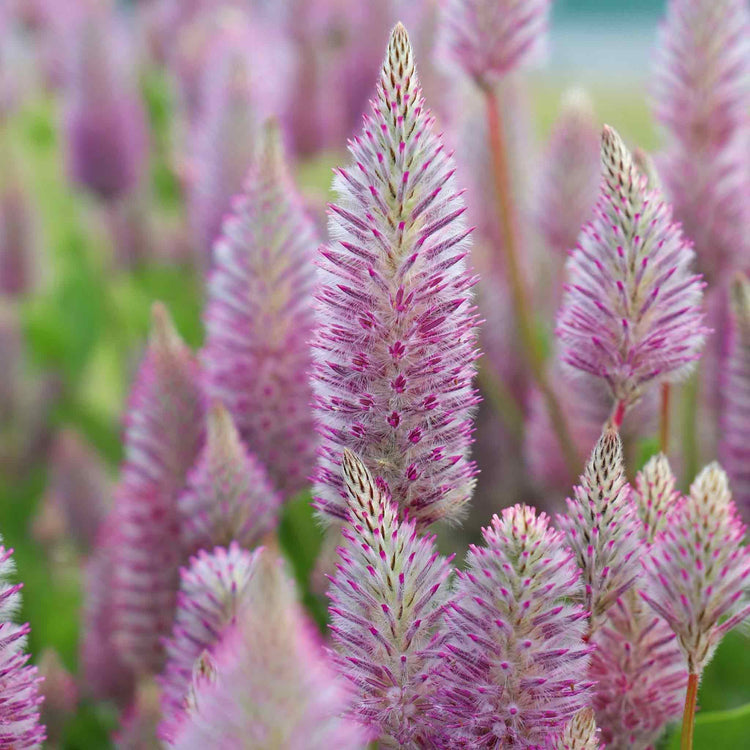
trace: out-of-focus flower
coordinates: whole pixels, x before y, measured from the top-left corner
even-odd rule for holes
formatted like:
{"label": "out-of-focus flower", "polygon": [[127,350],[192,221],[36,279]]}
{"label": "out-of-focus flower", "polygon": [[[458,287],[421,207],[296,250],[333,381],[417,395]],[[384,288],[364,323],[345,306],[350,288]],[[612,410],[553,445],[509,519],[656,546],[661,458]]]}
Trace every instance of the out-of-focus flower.
{"label": "out-of-focus flower", "polygon": [[637,516],[630,497],[631,493],[624,470],[622,445],[618,432],[612,427],[607,425],[592,453],[581,480],[581,485],[574,488],[574,497],[567,499],[567,514],[557,516],[558,525],[562,528],[582,574],[584,586],[583,603],[589,615],[591,631],[595,631],[609,607],[632,586],[638,575],[638,560],[639,530]]}
{"label": "out-of-focus flower", "polygon": [[745,0],[671,0],[661,33],[655,70],[654,108],[657,119],[665,129],[668,140],[658,163],[667,193],[674,205],[676,218],[683,224],[685,234],[694,242],[700,268],[712,281],[731,269],[744,269],[750,261],[750,203],[747,199],[750,189],[750,11]]}
{"label": "out-of-focus flower", "polygon": [[553,750],[599,750],[602,746],[593,710],[587,707],[579,710],[565,726],[561,734],[551,742]]}
{"label": "out-of-focus flower", "polygon": [[221,403],[214,403],[208,414],[206,443],[196,465],[188,475],[186,490],[179,499],[183,542],[187,553],[192,554],[201,549],[210,549],[217,544],[225,546],[236,540],[244,548],[252,548],[276,528],[281,500],[269,481],[264,467],[244,447],[229,414]]}
{"label": "out-of-focus flower", "polygon": [[682,710],[687,680],[684,660],[670,628],[662,618],[649,611],[632,588],[612,606],[593,640],[596,648],[592,655],[589,675],[594,683],[592,703],[605,746],[614,750],[644,750],[653,746],[668,722],[677,718]]}
{"label": "out-of-focus flower", "polygon": [[679,492],[675,489],[676,481],[666,456],[660,453],[650,459],[636,476],[632,497],[635,502],[639,517],[643,525],[645,539],[649,545],[653,543],[657,535],[665,529],[673,512],[678,510],[681,500]]}
{"label": "out-of-focus flower", "polygon": [[134,188],[145,171],[148,141],[146,115],[132,72],[127,66],[129,57],[118,49],[118,30],[114,13],[107,3],[89,3],[88,12],[80,13],[72,31],[69,49],[72,56],[69,79],[66,83],[66,143],[68,169],[72,180],[104,200],[118,198]]}
{"label": "out-of-focus flower", "polygon": [[418,538],[414,522],[398,522],[398,507],[392,502],[388,488],[376,480],[360,460],[346,450],[342,461],[349,508],[348,524],[343,531],[345,543],[339,550],[340,561],[329,591],[333,638],[339,649],[339,668],[356,686],[357,692],[352,711],[354,717],[386,741],[398,747],[424,746],[428,727],[425,718],[434,701],[435,683],[430,681],[430,672],[436,665],[434,649],[435,631],[447,593],[448,561],[438,555],[432,538]]}
{"label": "out-of-focus flower", "polygon": [[738,506],[745,519],[750,519],[750,283],[745,276],[736,279],[732,287],[730,321],[726,332],[727,338],[726,355],[721,372],[721,424],[719,454],[723,465],[729,475],[732,491]]}
{"label": "out-of-focus flower", "polygon": [[214,267],[209,280],[206,319],[207,339],[203,356],[208,394],[226,404],[247,447],[266,468],[275,486],[287,496],[303,490],[314,465],[316,444],[311,403],[312,393],[308,378],[311,365],[309,342],[314,326],[313,297],[314,276],[313,259],[318,240],[285,166],[277,127],[270,125],[264,129],[262,149],[246,181],[244,192],[234,200],[233,209],[214,248]]}
{"label": "out-of-focus flower", "polygon": [[125,460],[115,498],[115,510],[118,524],[114,564],[115,638],[123,657],[136,668],[145,672],[159,672],[164,654],[159,640],[168,634],[171,627],[179,581],[179,567],[182,557],[178,508],[178,497],[184,487],[186,475],[196,459],[203,433],[203,407],[196,360],[175,330],[166,308],[157,303],[153,309],[153,327],[149,347],[134,384],[127,409],[125,440]]}
{"label": "out-of-focus flower", "polygon": [[699,356],[706,332],[701,311],[702,285],[699,276],[692,275],[690,269],[694,254],[672,218],[670,209],[656,191],[647,189],[647,178],[638,172],[627,149],[615,131],[605,125],[602,137],[603,180],[593,220],[585,226],[568,262],[568,280],[557,323],[557,333],[563,347],[562,359],[568,366],[605,379],[618,403],[615,421],[619,424],[626,409],[637,401],[648,384],[660,381],[672,381],[687,374]]}
{"label": "out-of-focus flower", "polygon": [[233,542],[228,549],[219,546],[211,553],[201,550],[188,567],[181,570],[181,582],[173,631],[165,646],[167,657],[164,673],[158,680],[161,687],[162,722],[159,728],[159,736],[166,740],[174,737],[186,707],[186,700],[193,677],[194,665],[204,651],[214,649],[227,627],[236,622],[237,611],[241,606],[253,574],[258,552],[249,553]]}
{"label": "out-of-focus flower", "polygon": [[58,653],[54,649],[47,648],[41,655],[38,668],[41,681],[41,692],[44,698],[41,708],[41,720],[46,728],[48,742],[55,746],[61,739],[66,724],[75,712],[78,695],[78,690],[73,677],[63,664]]}
{"label": "out-of-focus flower", "polygon": [[291,750],[327,750],[331,748],[362,748],[365,742],[364,734],[356,724],[340,717],[350,702],[341,680],[334,674],[318,639],[298,604],[293,584],[270,551],[260,553],[235,626],[229,629],[215,650],[209,676],[198,674],[191,689],[191,698],[179,731],[169,746],[186,750],[199,747],[209,747],[221,750],[244,747],[282,747]]}
{"label": "out-of-focus flower", "polygon": [[162,746],[157,737],[157,728],[161,719],[158,688],[153,679],[143,679],[139,684],[133,701],[121,714],[120,727],[113,737],[114,746],[116,750],[161,750]]}
{"label": "out-of-focus flower", "polygon": [[334,184],[341,204],[331,206],[330,232],[335,241],[321,253],[320,328],[314,343],[316,359],[313,383],[323,439],[316,476],[316,504],[321,513],[345,520],[347,513],[340,463],[342,448],[349,447],[388,484],[399,507],[422,528],[443,517],[455,517],[471,496],[476,468],[468,458],[472,427],[470,418],[478,396],[472,386],[476,320],[471,300],[472,279],[465,266],[468,232],[461,218],[464,209],[453,179],[454,166],[434,128],[434,120],[423,103],[407,33],[399,23],[392,34],[371,115],[365,118],[364,131],[350,143],[354,166],[338,171]]}
{"label": "out-of-focus flower", "polygon": [[743,543],[745,531],[731,497],[726,474],[718,464],[714,463],[703,469],[696,479],[682,505],[672,516],[666,529],[658,535],[650,553],[643,562],[650,584],[642,594],[643,598],[664,618],[675,633],[691,674],[700,675],[724,635],[750,615],[747,586],[750,578],[750,552]]}
{"label": "out-of-focus flower", "polygon": [[0,542],[0,673],[2,677],[0,684],[0,747],[24,749],[29,748],[40,748],[45,738],[45,729],[39,722],[42,699],[40,687],[40,679],[37,675],[37,668],[27,664],[29,657],[24,651],[30,628],[28,624],[18,625],[11,620],[20,606],[20,590],[23,584],[11,584],[9,580],[15,572],[11,549],[7,549]]}
{"label": "out-of-focus flower", "polygon": [[32,290],[38,274],[35,266],[34,237],[31,212],[25,192],[12,173],[10,177],[3,175],[3,184],[0,188],[0,294],[12,297],[18,297]]}
{"label": "out-of-focus flower", "polygon": [[491,526],[483,530],[486,547],[470,547],[465,571],[459,571],[454,598],[445,612],[447,642],[441,647],[446,666],[442,675],[443,692],[432,715],[437,726],[445,733],[446,746],[484,748],[512,745],[522,747],[543,746],[548,735],[560,733],[567,722],[587,703],[589,684],[586,679],[589,649],[583,640],[587,626],[585,610],[569,601],[583,596],[580,574],[561,534],[549,528],[546,514],[537,515],[531,507],[517,505],[494,517]]}
{"label": "out-of-focus flower", "polygon": [[547,29],[550,0],[461,0],[445,0],[441,22],[441,41],[440,52],[445,59],[458,64],[467,75],[484,85],[511,72],[526,62],[541,42]]}

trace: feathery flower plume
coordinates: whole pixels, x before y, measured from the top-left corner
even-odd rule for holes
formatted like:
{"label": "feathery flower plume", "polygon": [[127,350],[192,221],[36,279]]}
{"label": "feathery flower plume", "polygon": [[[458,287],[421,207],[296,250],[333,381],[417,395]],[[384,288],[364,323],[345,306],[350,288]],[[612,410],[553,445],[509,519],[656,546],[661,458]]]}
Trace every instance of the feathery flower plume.
{"label": "feathery flower plume", "polygon": [[30,628],[28,624],[18,625],[11,620],[20,606],[20,590],[23,584],[10,584],[9,580],[16,570],[11,555],[14,550],[5,548],[0,542],[0,674],[2,678],[0,685],[0,747],[24,749],[29,748],[40,748],[45,738],[45,729],[39,722],[42,699],[40,695],[40,680],[37,674],[37,668],[27,664],[29,657],[24,651]]}
{"label": "feathery flower plume", "polygon": [[722,370],[721,391],[721,438],[719,446],[719,455],[731,481],[732,491],[741,512],[746,520],[750,520],[750,281],[744,276],[736,278],[732,287],[731,316],[727,331],[726,356]]}
{"label": "feathery flower plume", "polygon": [[317,635],[301,610],[293,584],[271,552],[263,551],[258,557],[236,625],[229,629],[216,648],[207,675],[201,669],[192,684],[190,701],[179,732],[169,746],[181,750],[196,748],[281,747],[291,750],[326,750],[330,748],[359,748],[366,742],[362,730],[354,723],[340,717],[349,704],[349,696],[328,662]]}
{"label": "feathery flower plume", "polygon": [[192,558],[189,567],[181,569],[181,583],[172,635],[165,643],[167,660],[164,672],[158,680],[162,690],[161,701],[163,718],[158,735],[164,739],[173,738],[184,715],[185,703],[193,678],[194,665],[205,651],[211,651],[220,640],[225,630],[234,622],[253,575],[258,552],[250,553],[233,542],[228,549],[217,547],[211,554],[202,549],[196,557]]}
{"label": "feathery flower plume", "polygon": [[626,409],[636,402],[647,384],[659,381],[672,381],[687,374],[699,356],[706,332],[701,311],[702,287],[701,278],[690,273],[693,251],[672,219],[671,211],[658,192],[647,187],[647,178],[638,172],[627,149],[616,132],[605,125],[602,136],[602,156],[603,178],[594,217],[582,230],[579,240],[568,261],[568,282],[557,322],[557,333],[563,345],[563,360],[571,367],[605,379],[618,403],[615,421],[618,426]]}
{"label": "feathery flower plume", "polygon": [[540,43],[547,29],[550,0],[529,0],[522,2],[515,0],[448,0],[443,5],[441,52],[445,58],[457,64],[481,85],[485,85],[498,77],[506,75],[526,62]]}
{"label": "feathery flower plume", "polygon": [[587,625],[585,611],[569,599],[582,597],[580,574],[560,532],[550,529],[546,514],[536,515],[533,508],[518,505],[504,510],[500,518],[494,515],[491,526],[482,530],[486,547],[470,546],[465,571],[458,571],[455,595],[445,612],[446,642],[441,653],[445,659],[444,687],[434,715],[451,747],[493,748],[501,746],[543,747],[548,734],[556,735],[587,702],[589,685],[586,681],[589,648],[583,641]]}
{"label": "feathery flower plume", "polygon": [[265,467],[275,485],[286,497],[305,488],[314,465],[315,445],[311,387],[307,378],[312,365],[309,344],[314,325],[313,296],[314,277],[313,258],[318,241],[284,162],[278,130],[273,124],[265,127],[259,156],[247,179],[244,192],[234,200],[233,210],[214,249],[214,268],[210,277],[205,318],[207,338],[203,356],[209,396],[220,399],[228,408],[245,443]]}
{"label": "feathery flower plume", "polygon": [[593,710],[587,707],[579,710],[565,726],[562,732],[552,744],[553,750],[598,750],[602,748]]}
{"label": "feathery flower plume", "polygon": [[229,414],[221,403],[216,402],[208,412],[206,443],[195,466],[188,475],[187,488],[178,501],[184,547],[188,554],[193,554],[200,549],[210,549],[215,545],[226,546],[236,540],[242,547],[251,548],[257,545],[265,535],[273,531],[278,523],[278,509],[282,501],[269,482],[264,467],[245,449]]}
{"label": "feathery flower plume", "polygon": [[41,692],[44,698],[41,708],[41,720],[46,728],[47,740],[53,747],[57,747],[62,738],[66,723],[75,713],[78,696],[78,690],[74,679],[70,672],[66,669],[59,655],[54,649],[47,648],[42,652],[39,662],[39,673],[41,680]]}
{"label": "feathery flower plume", "polygon": [[567,499],[567,514],[557,516],[558,524],[564,533],[582,574],[584,586],[584,606],[589,614],[591,631],[595,631],[607,610],[636,580],[639,571],[637,555],[639,540],[638,522],[624,468],[622,445],[619,435],[612,426],[607,425],[592,453],[581,479],[581,485],[574,487],[574,497]]}
{"label": "feathery flower plume", "polygon": [[750,550],[742,543],[746,529],[740,520],[729,489],[727,475],[717,463],[712,463],[699,474],[680,508],[674,513],[667,528],[658,535],[650,553],[643,562],[650,585],[641,595],[671,627],[686,658],[690,675],[700,675],[723,636],[750,615],[747,589],[750,576]]}
{"label": "feathery flower plume", "polygon": [[179,567],[182,557],[178,508],[178,497],[184,486],[186,474],[195,461],[203,434],[203,408],[196,360],[176,331],[166,309],[160,303],[153,306],[152,334],[148,350],[137,375],[128,404],[125,438],[125,460],[115,498],[115,510],[118,522],[114,563],[115,639],[122,654],[137,670],[159,672],[163,655],[160,639],[169,634],[179,582]]}
{"label": "feathery flower plume", "polygon": [[436,665],[433,645],[441,608],[447,597],[448,560],[439,557],[432,538],[418,538],[414,521],[398,523],[398,507],[392,502],[388,488],[375,480],[363,463],[350,451],[345,450],[342,462],[349,507],[349,525],[343,529],[345,544],[339,551],[340,561],[329,591],[333,639],[339,649],[339,668],[358,688],[352,715],[385,741],[399,747],[420,747],[427,743],[425,717],[434,700],[435,686],[429,679],[430,670]]}
{"label": "feathery flower plume", "polygon": [[743,269],[750,261],[750,241],[748,233],[750,206],[747,200],[750,183],[750,13],[745,0],[671,0],[660,36],[655,69],[654,107],[656,118],[666,131],[667,145],[659,160],[660,171],[677,218],[683,225],[685,233],[695,244],[700,269],[713,280],[730,269]]}
{"label": "feathery flower plume", "polygon": [[650,458],[643,468],[636,476],[632,497],[635,502],[638,514],[643,525],[645,538],[648,544],[653,544],[658,534],[665,529],[672,513],[678,509],[681,502],[681,495],[675,488],[676,482],[667,457],[661,453]]}
{"label": "feathery flower plume", "polygon": [[400,508],[422,528],[443,517],[455,517],[472,493],[475,469],[468,457],[472,429],[471,415],[478,396],[472,387],[476,321],[470,290],[474,281],[465,268],[469,233],[460,217],[465,210],[453,179],[453,159],[445,151],[423,99],[406,30],[399,23],[392,32],[371,114],[365,117],[363,133],[350,143],[354,167],[338,171],[334,184],[341,204],[330,207],[331,246],[321,251],[320,328],[314,344],[316,359],[313,383],[323,439],[316,476],[316,504],[322,514],[346,520],[347,509],[340,465],[342,448],[349,447],[387,483]]}

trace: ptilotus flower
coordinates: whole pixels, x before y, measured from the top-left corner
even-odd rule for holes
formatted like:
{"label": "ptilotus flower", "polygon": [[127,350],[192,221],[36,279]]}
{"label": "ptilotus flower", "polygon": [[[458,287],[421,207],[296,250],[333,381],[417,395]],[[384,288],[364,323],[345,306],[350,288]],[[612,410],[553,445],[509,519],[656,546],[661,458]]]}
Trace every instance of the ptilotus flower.
{"label": "ptilotus flower", "polygon": [[453,179],[453,159],[445,151],[423,99],[407,34],[399,23],[392,33],[370,116],[365,117],[363,132],[350,143],[353,167],[339,170],[334,185],[340,201],[330,209],[331,246],[322,251],[320,281],[320,328],[314,343],[316,359],[313,383],[323,439],[316,476],[316,505],[323,514],[345,520],[347,509],[340,470],[341,450],[347,446],[387,483],[400,508],[423,527],[442,517],[455,517],[472,493],[475,469],[468,456],[472,428],[471,413],[478,398],[472,386],[476,320],[470,297],[474,280],[466,271],[467,230],[461,218],[464,208]]}
{"label": "ptilotus flower", "polygon": [[69,79],[66,83],[66,142],[68,170],[73,181],[104,200],[116,198],[133,189],[145,171],[147,154],[147,130],[145,110],[127,63],[128,57],[119,48],[113,13],[105,2],[91,8],[85,13],[79,13],[73,33],[76,42],[69,45],[73,56]]}
{"label": "ptilotus flower", "polygon": [[227,548],[218,547],[211,553],[201,550],[181,572],[181,583],[172,635],[165,645],[167,660],[164,672],[159,679],[163,720],[159,728],[159,734],[164,740],[173,737],[183,716],[186,698],[192,681],[194,664],[204,651],[213,651],[225,631],[235,620],[253,574],[258,552],[250,553],[234,543]]}
{"label": "ptilotus flower", "polygon": [[448,561],[438,556],[433,538],[419,538],[413,521],[399,523],[397,506],[392,502],[388,488],[375,480],[363,463],[349,451],[344,452],[343,469],[348,496],[349,518],[343,532],[346,543],[339,550],[340,561],[329,591],[332,634],[339,651],[339,668],[357,688],[352,714],[389,747],[425,747],[427,726],[424,718],[434,702],[435,686],[429,679],[435,660],[433,646],[435,631],[447,593]]}
{"label": "ptilotus flower", "polygon": [[720,458],[729,476],[733,495],[745,519],[750,521],[750,283],[746,277],[737,277],[732,288],[731,318],[727,330],[726,355],[722,369],[720,391],[721,401],[721,438],[719,448]]}
{"label": "ptilotus flower", "polygon": [[658,535],[650,553],[643,562],[650,584],[642,594],[643,598],[665,619],[677,636],[677,640],[687,660],[689,672],[699,676],[723,636],[750,615],[748,599],[748,581],[750,577],[750,552],[743,542],[745,530],[731,496],[726,474],[718,464],[714,463],[703,469],[694,482],[681,508],[673,515],[667,528]]}
{"label": "ptilotus flower", "polygon": [[20,606],[20,590],[23,584],[11,584],[9,580],[14,575],[14,564],[11,556],[13,550],[5,548],[0,542],[0,674],[3,678],[0,682],[0,746],[22,750],[29,748],[40,748],[45,738],[45,728],[39,724],[41,701],[39,679],[36,668],[27,664],[29,655],[24,652],[27,636],[30,631],[29,624],[17,625],[11,620]]}
{"label": "ptilotus flower", "polygon": [[113,581],[116,613],[115,637],[122,654],[136,669],[159,672],[163,657],[160,641],[170,631],[179,581],[179,567],[182,557],[178,509],[178,497],[184,487],[186,474],[195,461],[203,431],[203,409],[196,361],[177,333],[164,306],[156,303],[153,310],[153,328],[148,350],[136,377],[127,408],[125,441],[125,460],[114,499],[118,521]]}
{"label": "ptilotus flower", "polygon": [[504,510],[483,532],[485,547],[470,547],[465,571],[459,571],[454,597],[445,613],[447,642],[441,650],[446,661],[443,677],[444,688],[434,717],[445,733],[446,746],[479,748],[544,746],[548,734],[556,734],[587,703],[589,684],[586,680],[589,649],[583,640],[587,626],[585,610],[569,600],[583,596],[580,574],[560,532],[550,529],[546,514],[536,515],[533,508],[518,505]]}
{"label": "ptilotus flower", "polygon": [[636,591],[631,589],[613,605],[592,641],[597,649],[592,653],[589,675],[594,683],[592,703],[605,747],[615,750],[642,750],[653,747],[666,725],[681,714],[684,699],[687,677],[684,660],[671,629],[663,619],[652,612],[640,599]]}
{"label": "ptilotus flower", "polygon": [[42,652],[39,662],[39,673],[41,680],[41,692],[44,698],[41,708],[41,720],[46,728],[48,742],[54,747],[61,741],[66,724],[75,713],[78,695],[78,690],[73,677],[65,667],[59,655],[54,649],[47,648]]}
{"label": "ptilotus flower", "polygon": [[214,267],[209,280],[206,320],[207,339],[203,355],[209,396],[222,400],[232,415],[244,441],[268,471],[274,485],[287,496],[303,489],[314,466],[315,448],[311,387],[308,379],[311,363],[309,343],[314,326],[313,297],[314,274],[313,259],[318,242],[312,223],[306,215],[285,164],[277,128],[271,124],[264,129],[260,154],[246,181],[243,193],[235,199],[231,214],[214,249]]}
{"label": "ptilotus flower", "polygon": [[639,543],[638,520],[630,497],[631,491],[625,474],[622,445],[619,435],[613,427],[606,426],[587,464],[579,486],[574,487],[573,498],[567,498],[567,514],[557,516],[558,525],[565,532],[566,540],[574,554],[583,578],[585,607],[590,617],[592,632],[596,629],[606,611],[636,580],[639,569],[637,554]]}
{"label": "ptilotus flower", "polygon": [[714,280],[726,270],[745,268],[750,260],[750,242],[747,231],[750,209],[746,197],[750,188],[750,147],[748,131],[750,124],[750,14],[745,0],[671,0],[661,33],[655,69],[654,109],[667,137],[665,151],[659,159],[659,167],[668,194],[674,204],[676,217],[682,222],[686,235],[694,241],[701,270]]}
{"label": "ptilotus flower", "polygon": [[701,310],[702,282],[690,269],[694,254],[677,225],[672,222],[671,210],[656,190],[647,189],[647,178],[638,172],[627,149],[616,132],[605,125],[602,137],[603,178],[594,217],[582,230],[579,240],[568,261],[568,281],[557,323],[557,333],[563,346],[563,361],[573,368],[605,379],[618,403],[616,423],[620,422],[625,410],[638,400],[645,386],[660,381],[672,381],[687,374],[700,354],[706,331]]}
{"label": "ptilotus flower", "polygon": [[551,743],[553,750],[600,750],[601,744],[593,710],[587,707],[580,710],[574,716],[565,726],[561,734]]}
{"label": "ptilotus flower", "polygon": [[281,747],[293,750],[327,750],[331,748],[361,748],[365,741],[362,730],[354,723],[340,717],[350,702],[343,682],[335,675],[316,634],[297,601],[294,585],[271,552],[262,551],[247,590],[246,605],[238,614],[236,623],[221,640],[214,653],[209,675],[193,682],[189,704],[177,735],[169,746],[183,750],[198,748]]}
{"label": "ptilotus flower", "polygon": [[649,544],[653,543],[657,534],[665,529],[672,513],[676,511],[681,503],[680,493],[675,489],[676,481],[667,458],[664,454],[660,453],[650,459],[636,476],[635,483],[632,496],[644,529],[644,537]]}
{"label": "ptilotus flower", "polygon": [[206,443],[195,466],[188,475],[187,487],[179,500],[183,543],[187,553],[192,554],[201,549],[209,549],[217,545],[226,546],[236,540],[244,548],[251,548],[259,544],[263,537],[274,530],[278,523],[278,511],[281,500],[269,481],[264,467],[246,450],[226,409],[219,403],[214,403],[208,414]]}
{"label": "ptilotus flower", "polygon": [[467,75],[484,84],[509,73],[527,61],[546,33],[550,0],[528,0],[524,3],[517,0],[448,0],[443,6],[443,16],[441,20],[442,54],[459,65]]}

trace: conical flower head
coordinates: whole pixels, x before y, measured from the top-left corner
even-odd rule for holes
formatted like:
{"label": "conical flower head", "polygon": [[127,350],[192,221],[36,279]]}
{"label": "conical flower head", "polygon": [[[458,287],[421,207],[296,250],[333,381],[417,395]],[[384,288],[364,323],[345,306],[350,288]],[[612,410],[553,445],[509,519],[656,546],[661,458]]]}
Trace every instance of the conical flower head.
{"label": "conical flower head", "polygon": [[648,460],[636,477],[632,495],[644,530],[644,537],[649,544],[653,543],[657,535],[666,528],[672,513],[679,508],[681,501],[681,496],[675,488],[676,482],[667,457],[661,453]]}
{"label": "conical flower head", "polygon": [[642,596],[667,622],[677,636],[677,640],[687,660],[690,674],[700,674],[725,633],[750,616],[750,603],[748,599],[748,582],[750,578],[750,552],[743,542],[745,531],[731,497],[727,476],[718,464],[714,463],[703,469],[694,482],[680,509],[675,513],[666,530],[658,535],[650,553],[643,562],[650,584]]}
{"label": "conical flower head", "polygon": [[399,507],[423,527],[442,517],[455,517],[472,493],[475,469],[468,457],[472,412],[477,396],[472,386],[476,320],[470,297],[473,281],[465,267],[468,232],[460,216],[465,211],[453,180],[453,158],[446,153],[423,100],[406,31],[398,24],[391,37],[371,113],[364,120],[364,130],[349,146],[355,165],[339,172],[333,184],[341,203],[330,208],[331,245],[322,251],[320,282],[320,327],[315,343],[314,387],[323,440],[317,469],[316,502],[321,513],[346,520],[347,509],[340,465],[342,449],[348,447],[388,484]]}
{"label": "conical flower head", "polygon": [[163,719],[158,734],[164,739],[173,738],[184,715],[186,701],[193,678],[194,665],[204,652],[212,653],[226,629],[235,622],[255,568],[258,552],[250,553],[235,543],[227,549],[218,546],[211,554],[202,549],[196,557],[191,559],[189,567],[181,569],[181,583],[173,631],[165,646],[167,661],[163,675],[159,678]]}
{"label": "conical flower head", "polygon": [[631,589],[613,605],[593,640],[596,648],[592,655],[589,675],[595,684],[591,703],[606,747],[621,750],[632,748],[639,750],[653,747],[667,724],[679,716],[683,706],[687,677],[683,656],[667,623],[642,602],[636,591]]}
{"label": "conical flower head", "polygon": [[482,530],[486,546],[469,548],[466,570],[457,572],[456,592],[446,611],[445,670],[442,674],[444,688],[435,713],[435,722],[442,725],[448,747],[494,748],[501,746],[542,747],[549,734],[555,735],[587,703],[589,684],[586,680],[589,648],[583,640],[587,627],[585,611],[570,600],[583,596],[580,574],[561,534],[550,528],[545,513],[537,516],[533,508],[516,505],[493,518],[491,527]]}
{"label": "conical flower head", "polygon": [[720,458],[727,471],[734,496],[744,518],[750,520],[750,281],[744,276],[736,278],[732,288],[731,318],[727,330],[726,353],[721,376],[721,439],[719,447]]}
{"label": "conical flower head", "polygon": [[585,606],[591,617],[591,629],[595,630],[607,610],[636,580],[639,568],[637,555],[640,530],[624,468],[622,445],[619,435],[613,427],[606,426],[581,477],[581,485],[574,488],[574,497],[567,499],[567,514],[557,516],[558,525],[565,533],[567,543],[573,552],[583,577]]}
{"label": "conical flower head", "polygon": [[587,372],[604,379],[623,409],[637,401],[644,387],[653,382],[674,380],[687,374],[700,354],[706,332],[701,311],[702,289],[701,278],[690,273],[694,253],[672,220],[671,211],[658,192],[647,187],[647,178],[638,172],[627,149],[615,131],[605,125],[602,137],[602,157],[603,177],[594,217],[582,230],[577,247],[572,252],[568,262],[568,281],[557,323],[557,333],[563,345],[563,359],[570,367]]}
{"label": "conical flower head", "polygon": [[205,316],[207,339],[203,355],[209,396],[223,400],[247,446],[266,468],[275,486],[287,496],[303,489],[314,466],[315,446],[311,388],[308,377],[311,366],[309,342],[313,332],[313,258],[318,239],[284,163],[279,134],[274,124],[264,128],[262,147],[257,160],[246,181],[244,192],[234,200],[233,210],[214,249],[214,266],[208,286],[208,302]]}
{"label": "conical flower head", "polygon": [[552,743],[553,750],[599,750],[602,746],[593,710],[587,707],[580,710],[574,716],[565,726],[562,732]]}
{"label": "conical flower head", "polygon": [[529,58],[540,43],[547,29],[550,0],[447,0],[443,5],[443,16],[441,20],[442,54],[460,66],[465,74],[475,79],[481,84],[485,84],[500,76],[506,75],[520,66]]}
{"label": "conical flower head", "polygon": [[215,650],[209,675],[194,680],[188,709],[177,735],[169,746],[181,749],[208,747],[224,750],[246,747],[282,747],[291,750],[326,750],[330,748],[359,748],[366,742],[363,732],[354,723],[340,717],[350,703],[342,680],[336,677],[314,632],[298,604],[293,584],[270,551],[263,551],[257,560],[245,600],[245,605],[238,614],[236,625],[230,628]]}
{"label": "conical flower head", "polygon": [[0,674],[2,678],[0,685],[0,747],[23,749],[30,748],[40,748],[45,738],[45,728],[39,724],[41,698],[40,683],[36,668],[27,664],[29,655],[24,652],[27,636],[30,631],[29,624],[17,625],[11,620],[20,606],[20,590],[23,584],[11,584],[9,580],[15,571],[12,555],[13,550],[7,549],[0,543]]}
{"label": "conical flower head", "polygon": [[213,405],[208,414],[206,443],[195,466],[188,475],[186,489],[179,499],[183,545],[190,555],[200,549],[209,549],[216,544],[226,546],[236,540],[242,547],[251,548],[257,545],[265,535],[273,531],[278,523],[278,511],[281,500],[269,482],[264,467],[245,448],[227,410],[218,402]]}
{"label": "conical flower head", "polygon": [[385,485],[376,481],[361,461],[349,451],[344,452],[343,467],[349,505],[349,523],[343,530],[345,544],[339,551],[340,562],[329,589],[332,637],[338,648],[340,669],[357,688],[352,714],[386,744],[401,747],[420,747],[425,743],[426,715],[434,701],[435,685],[429,678],[435,663],[433,646],[436,625],[447,596],[448,561],[438,555],[432,538],[417,536],[414,522],[398,522],[398,512]]}
{"label": "conical flower head", "polygon": [[127,410],[125,440],[125,460],[115,498],[115,510],[118,520],[114,557],[114,597],[116,614],[115,637],[123,656],[139,669],[156,672],[160,669],[163,656],[160,639],[170,631],[179,581],[179,567],[182,557],[178,508],[178,498],[184,486],[186,474],[195,461],[203,434],[203,408],[196,361],[175,330],[165,307],[156,304],[153,311],[153,330],[148,350],[136,377]]}

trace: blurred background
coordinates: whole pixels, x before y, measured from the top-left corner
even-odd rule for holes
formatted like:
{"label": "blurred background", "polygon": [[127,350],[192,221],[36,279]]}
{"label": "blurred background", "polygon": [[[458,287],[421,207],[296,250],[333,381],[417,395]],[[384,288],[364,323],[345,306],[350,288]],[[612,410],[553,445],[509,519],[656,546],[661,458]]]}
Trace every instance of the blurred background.
{"label": "blurred background", "polygon": [[[390,28],[400,18],[411,34],[428,104],[436,111],[469,183],[477,174],[472,158],[479,138],[469,93],[460,91],[435,50],[437,0],[144,0],[118,3],[101,0],[0,0],[0,535],[14,551],[20,579],[24,581],[22,617],[31,623],[31,658],[59,676],[50,648],[73,675],[77,672],[82,595],[81,570],[109,504],[121,454],[121,421],[131,379],[143,350],[153,300],[163,300],[190,346],[201,347],[205,272],[212,243],[253,155],[254,134],[267,116],[278,118],[296,179],[324,239],[332,166],[346,162],[346,138],[354,133],[374,86]],[[658,25],[665,3],[647,0],[556,0],[546,44],[537,49],[532,65],[509,81],[504,101],[513,141],[515,184],[528,226],[525,242],[538,299],[548,298],[561,263],[546,252],[534,208],[543,178],[548,138],[564,102],[583,100],[597,131],[604,121],[616,127],[630,145],[652,150],[660,146],[649,103],[649,80]],[[546,446],[528,445],[484,379],[485,401],[478,414],[476,455],[481,470],[475,502],[464,528],[440,531],[443,547],[462,551],[496,510],[523,499],[553,510],[570,489],[557,476],[541,476],[535,467]],[[749,701],[750,654],[738,634],[731,634],[708,669],[700,697],[702,711],[732,709]],[[493,287],[489,273],[480,292],[486,301],[483,347],[489,365],[513,383],[514,344],[503,287]],[[66,748],[109,748],[115,710],[83,699],[71,712],[55,719],[57,743]],[[299,550],[298,569],[314,582],[313,562],[324,541],[304,498],[287,510],[283,529]],[[627,445],[633,470],[655,450],[653,434],[643,430]],[[549,349],[555,301],[540,305],[540,337]],[[533,409],[534,394],[516,381],[517,400]]]}

